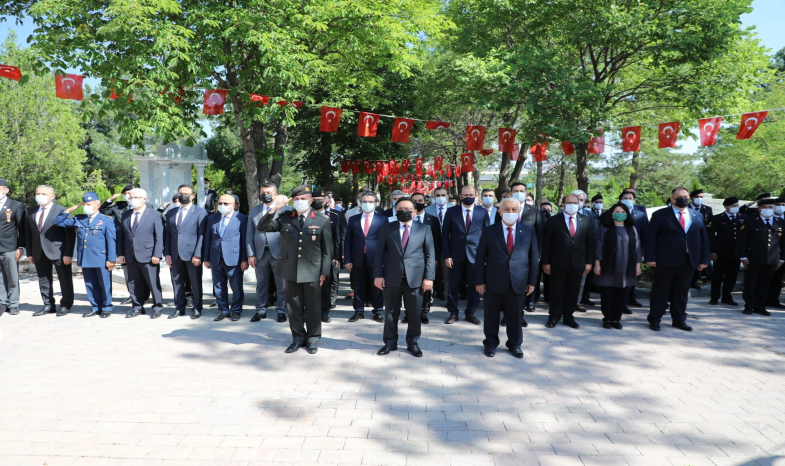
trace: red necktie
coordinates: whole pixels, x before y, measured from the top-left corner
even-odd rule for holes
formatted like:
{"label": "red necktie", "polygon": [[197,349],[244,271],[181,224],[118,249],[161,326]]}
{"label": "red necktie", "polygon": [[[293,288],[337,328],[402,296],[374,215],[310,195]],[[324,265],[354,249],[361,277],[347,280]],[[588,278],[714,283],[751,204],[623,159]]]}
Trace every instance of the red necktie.
{"label": "red necktie", "polygon": [[439,219],[441,225],[443,222],[443,214],[442,207],[439,207]]}
{"label": "red necktie", "polygon": [[[366,214],[366,219],[364,227],[364,236],[367,237],[369,230],[371,222],[371,218],[370,214]],[[364,252],[367,252],[367,246],[364,246]]]}
{"label": "red necktie", "polygon": [[470,210],[466,210],[466,231],[468,232],[470,228],[471,224],[471,212]]}
{"label": "red necktie", "polygon": [[507,242],[507,248],[509,253],[512,254],[514,246],[514,242],[512,230],[512,227],[508,227]]}
{"label": "red necktie", "polygon": [[408,224],[404,224],[405,229],[401,240],[402,242],[402,248],[405,253],[406,249],[406,248],[408,244],[409,236],[409,226]]}
{"label": "red necktie", "polygon": [[573,218],[571,215],[569,218],[569,228],[571,237],[574,237],[576,232],[575,226],[574,223]]}
{"label": "red necktie", "polygon": [[39,231],[42,231],[45,217],[45,207],[42,207],[41,210],[40,217],[39,215],[38,227]]}
{"label": "red necktie", "polygon": [[683,213],[684,215],[684,213],[680,211],[679,214],[679,222],[683,230],[686,232],[686,223]]}

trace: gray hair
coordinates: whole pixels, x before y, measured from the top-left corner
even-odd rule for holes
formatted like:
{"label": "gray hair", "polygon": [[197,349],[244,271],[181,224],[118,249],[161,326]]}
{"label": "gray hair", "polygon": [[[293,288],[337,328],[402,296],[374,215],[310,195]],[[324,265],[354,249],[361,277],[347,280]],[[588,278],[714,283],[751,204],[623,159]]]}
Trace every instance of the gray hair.
{"label": "gray hair", "polygon": [[499,209],[503,211],[504,206],[502,205],[506,202],[515,202],[517,207],[520,211],[521,206],[520,202],[516,199],[512,197],[507,197],[502,199],[499,205]]}
{"label": "gray hair", "polygon": [[583,196],[583,197],[585,201],[588,197],[587,194],[583,191],[579,189],[573,191],[569,194],[572,194],[576,196],[576,197]]}
{"label": "gray hair", "polygon": [[395,190],[391,192],[391,196],[400,195],[402,196],[406,194],[403,191],[399,190]]}
{"label": "gray hair", "polygon": [[144,199],[149,199],[146,190],[145,190],[141,188],[134,188],[128,192],[128,195],[131,196],[135,194],[141,195]]}
{"label": "gray hair", "polygon": [[372,192],[365,192],[360,195],[360,199],[361,203],[362,201],[365,197],[373,197],[374,199],[374,203],[376,200],[376,194]]}
{"label": "gray hair", "polygon": [[53,187],[48,185],[40,185],[38,186],[37,186],[36,190],[40,188],[45,188],[49,189],[52,195],[55,195],[55,191]]}

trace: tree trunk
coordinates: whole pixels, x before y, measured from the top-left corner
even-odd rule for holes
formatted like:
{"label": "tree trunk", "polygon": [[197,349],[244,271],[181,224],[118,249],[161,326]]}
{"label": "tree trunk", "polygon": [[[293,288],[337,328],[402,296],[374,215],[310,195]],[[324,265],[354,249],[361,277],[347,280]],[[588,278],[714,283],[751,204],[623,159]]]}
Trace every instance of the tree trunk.
{"label": "tree trunk", "polygon": [[516,162],[509,180],[510,185],[514,182],[519,180],[523,165],[527,159],[528,150],[528,146],[521,144],[520,152],[518,160]]}
{"label": "tree trunk", "polygon": [[535,189],[537,200],[539,200],[543,195],[543,161],[538,161],[537,164],[537,169]]}
{"label": "tree trunk", "polygon": [[249,209],[260,202],[258,197],[259,187],[259,178],[261,165],[257,156],[257,152],[266,150],[266,145],[265,128],[263,122],[252,122],[252,124],[246,127],[244,123],[243,112],[244,108],[242,100],[239,95],[232,97],[233,108],[237,124],[240,129],[240,134],[243,150],[243,164],[245,172],[246,184],[246,194],[249,204]]}
{"label": "tree trunk", "polygon": [[332,148],[331,137],[330,133],[322,133],[319,145],[319,154],[320,164],[319,177],[318,181],[322,189],[326,191],[332,191],[333,187],[333,171],[331,163]]}
{"label": "tree trunk", "polygon": [[279,188],[282,180],[282,173],[284,162],[284,149],[288,141],[288,127],[282,119],[277,122],[274,144],[274,149],[275,155],[272,161],[271,168],[269,174],[269,180],[274,183]]}
{"label": "tree trunk", "polygon": [[352,176],[352,200],[350,203],[348,200],[344,202],[344,205],[347,206],[354,200],[356,200],[359,192],[359,174],[353,173]]}
{"label": "tree trunk", "polygon": [[566,179],[566,166],[564,156],[562,156],[560,162],[559,182],[558,186],[556,202],[561,203],[561,199],[563,198]]}
{"label": "tree trunk", "polygon": [[495,191],[496,199],[501,199],[503,194],[504,193],[509,190],[510,179],[509,181],[511,159],[509,153],[503,152],[498,182],[498,186]]}
{"label": "tree trunk", "polygon": [[589,178],[587,172],[587,159],[588,155],[587,153],[588,143],[575,144],[576,166],[576,180],[578,185],[578,189],[588,193],[589,187]]}
{"label": "tree trunk", "polygon": [[637,186],[639,163],[639,153],[634,151],[632,157],[631,166],[632,170],[630,176],[630,182],[629,187],[637,190]]}
{"label": "tree trunk", "polygon": [[477,193],[478,199],[481,195],[481,191],[480,174],[479,167],[475,167],[472,173],[474,186]]}

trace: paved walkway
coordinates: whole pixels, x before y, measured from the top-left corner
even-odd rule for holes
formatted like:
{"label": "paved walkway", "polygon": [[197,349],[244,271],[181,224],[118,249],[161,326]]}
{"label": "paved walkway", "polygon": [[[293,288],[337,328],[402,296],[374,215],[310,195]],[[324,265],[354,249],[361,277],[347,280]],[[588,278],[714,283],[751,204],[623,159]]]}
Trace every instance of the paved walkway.
{"label": "paved walkway", "polygon": [[[692,334],[665,325],[659,334],[647,329],[643,309],[625,317],[623,331],[602,329],[597,308],[577,317],[582,329],[546,329],[543,309],[526,316],[531,326],[524,330],[524,360],[518,360],[501,350],[493,360],[482,355],[482,328],[463,322],[446,326],[444,308],[436,306],[420,344],[426,356],[418,360],[401,351],[379,358],[382,325],[368,319],[350,325],[348,301],[342,299],[316,355],[282,353],[290,338],[287,325],[268,320],[252,325],[250,307],[240,322],[212,322],[214,307],[200,320],[124,319],[125,306],[109,319],[81,319],[87,308],[81,279],[77,279],[78,304],[69,317],[30,317],[40,306],[36,283],[28,280],[22,286],[24,304],[21,315],[0,317],[0,465],[72,466],[81,465],[204,465],[325,464],[495,466],[508,465],[785,465],[785,377],[784,312],[768,318],[742,315],[737,308],[705,306],[706,299],[694,299],[690,306]],[[116,286],[116,295],[124,295],[123,286]]]}

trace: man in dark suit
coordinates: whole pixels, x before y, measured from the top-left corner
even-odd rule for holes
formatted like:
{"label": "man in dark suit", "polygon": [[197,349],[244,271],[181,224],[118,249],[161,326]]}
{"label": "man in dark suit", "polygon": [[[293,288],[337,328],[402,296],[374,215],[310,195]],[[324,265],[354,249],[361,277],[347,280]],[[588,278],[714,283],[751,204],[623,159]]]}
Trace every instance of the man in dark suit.
{"label": "man in dark suit", "polygon": [[577,305],[582,276],[588,274],[594,264],[594,234],[591,219],[587,216],[577,213],[582,207],[576,194],[570,194],[564,197],[565,210],[550,218],[544,229],[541,264],[545,274],[549,275],[550,285],[549,318],[545,326],[552,329],[561,318],[568,327],[576,329],[581,326],[573,319]]}
{"label": "man in dark suit", "polygon": [[398,200],[406,194],[402,191],[398,190],[395,190],[390,193],[391,207],[383,211],[383,213],[386,217],[391,218],[396,217],[395,206]]}
{"label": "man in dark suit", "polygon": [[[442,187],[438,187],[432,191],[431,196],[432,204],[426,207],[425,212],[437,218],[440,225],[440,229],[443,229],[443,221],[446,213],[449,196],[446,188]],[[442,262],[437,267],[437,273],[435,283],[434,281],[433,296],[437,299],[446,300],[445,291],[447,286],[449,270],[440,256],[436,259]],[[441,237],[438,241],[441,242]]]}
{"label": "man in dark suit", "polygon": [[345,267],[352,272],[354,294],[353,301],[354,314],[348,321],[353,322],[364,318],[364,308],[369,292],[373,315],[373,319],[378,322],[384,322],[382,315],[384,303],[382,291],[372,285],[371,278],[373,274],[374,263],[377,244],[382,227],[388,222],[386,217],[375,212],[375,195],[371,193],[363,193],[360,199],[360,206],[362,213],[351,217],[348,222],[344,245],[344,255]]}
{"label": "man in dark suit", "polygon": [[[234,322],[240,320],[244,300],[243,275],[248,266],[246,244],[247,216],[235,211],[236,204],[234,197],[230,193],[219,196],[218,203],[218,212],[208,216],[205,232],[203,258],[204,266],[212,271],[212,279],[219,311],[218,315],[213,321],[221,321],[228,317]],[[232,301],[230,307],[228,299],[229,290],[226,286],[231,287]]]}
{"label": "man in dark suit", "polygon": [[396,222],[390,222],[383,226],[378,242],[374,264],[374,286],[383,290],[385,306],[384,345],[376,354],[385,355],[397,349],[398,333],[398,319],[403,301],[408,320],[408,325],[406,339],[408,351],[415,357],[423,357],[418,342],[421,332],[421,322],[419,318],[422,306],[423,292],[432,289],[435,274],[434,245],[431,230],[428,226],[412,220],[416,209],[411,198],[401,197],[396,204]]}
{"label": "man in dark suit", "polygon": [[160,213],[146,205],[147,197],[146,191],[140,188],[136,188],[129,191],[129,205],[132,209],[123,213],[120,228],[117,233],[117,262],[129,268],[128,288],[132,301],[132,309],[127,312],[126,318],[131,318],[145,313],[143,307],[145,294],[149,290],[152,296],[153,303],[151,319],[159,318],[163,309],[162,290],[160,280],[160,260],[163,256],[163,223]]}
{"label": "man in dark suit", "polygon": [[[713,217],[713,211],[711,207],[703,205],[704,192],[701,188],[693,191],[690,193],[691,203],[690,208],[695,210],[695,211],[703,216],[704,224],[708,226],[711,222],[711,218]],[[690,286],[695,289],[701,289],[697,282],[703,274],[708,280],[708,272],[711,267],[707,267],[704,271],[696,270],[694,273]]]}
{"label": "man in dark suit", "polygon": [[337,213],[328,211],[325,204],[327,196],[324,191],[319,189],[313,191],[311,208],[317,216],[323,216],[329,220],[333,246],[332,259],[330,271],[324,283],[321,287],[321,318],[323,323],[330,323],[331,319],[329,315],[331,307],[331,297],[334,285],[337,286],[340,264],[340,260],[343,256],[343,247],[345,231],[342,217]]}
{"label": "man in dark suit", "polygon": [[171,268],[174,293],[175,311],[168,317],[172,319],[185,314],[186,302],[186,283],[190,282],[191,286],[193,304],[192,319],[198,319],[203,309],[202,270],[201,260],[203,248],[203,242],[206,226],[207,213],[204,209],[193,204],[195,192],[192,185],[181,185],[178,189],[178,195],[179,207],[168,211],[165,218],[163,251],[167,265]]}
{"label": "man in dark suit", "polygon": [[660,332],[660,322],[670,302],[670,308],[673,327],[690,332],[693,328],[686,324],[686,309],[689,291],[689,283],[695,270],[707,268],[710,257],[710,251],[706,227],[703,222],[703,216],[689,208],[690,200],[688,191],[684,188],[675,188],[671,195],[671,206],[659,210],[653,214],[645,238],[644,256],[647,265],[655,268],[650,301],[650,311],[647,319],[652,330]]}
{"label": "man in dark suit", "polygon": [[[780,309],[785,309],[785,306],[779,300],[783,286],[783,278],[785,275],[785,267],[780,267],[775,270],[771,280],[767,300],[767,307],[770,307]],[[773,219],[777,219],[781,222],[785,223],[785,198],[778,198],[774,208],[774,212]]]}
{"label": "man in dark suit", "polygon": [[[635,223],[635,228],[642,244],[644,244],[645,237],[649,222],[648,215],[645,207],[636,204],[636,191],[631,188],[627,188],[619,195],[619,201],[627,206]],[[633,306],[640,307],[643,305],[635,298],[636,287],[631,285],[628,305]],[[623,312],[629,314],[632,312],[626,307]]]}
{"label": "man in dark suit", "polygon": [[19,315],[19,293],[18,262],[24,252],[24,207],[21,202],[13,200],[7,197],[9,190],[6,180],[0,177],[0,214],[4,217],[0,223],[0,316],[7,311],[12,315]]}
{"label": "man in dark suit", "polygon": [[483,343],[486,356],[493,357],[500,342],[499,335],[500,314],[502,310],[507,318],[507,347],[516,358],[522,358],[522,307],[527,295],[533,294],[539,263],[539,252],[534,228],[517,221],[521,206],[517,200],[508,198],[503,200],[499,208],[502,212],[502,220],[484,229],[478,246],[476,258],[476,287],[479,294],[484,294],[485,320],[484,327],[485,339]]}
{"label": "man in dark suit", "polygon": [[[426,213],[425,198],[424,193],[414,193],[411,198],[415,205],[414,222],[422,223],[430,227],[434,243],[434,260],[437,273],[436,276],[439,276],[441,253],[441,227],[438,218]],[[428,324],[429,322],[428,314],[430,310],[433,299],[434,287],[424,292],[423,297],[421,323]],[[403,323],[408,322],[408,318],[405,313],[402,322]]]}
{"label": "man in dark suit", "polygon": [[202,207],[205,209],[208,214],[212,214],[216,212],[216,204],[218,201],[218,196],[216,191],[210,187],[210,180],[204,177],[204,191],[200,193],[203,199],[203,203]]}
{"label": "man in dark suit", "polygon": [[465,316],[466,321],[477,325],[481,323],[474,314],[479,304],[480,298],[474,283],[475,278],[474,265],[476,250],[483,228],[490,224],[486,210],[475,204],[477,193],[473,185],[464,185],[461,191],[461,205],[447,210],[442,227],[442,255],[446,265],[450,269],[447,308],[450,314],[445,323],[452,324],[458,321],[459,286],[465,278],[468,289]]}
{"label": "man in dark suit", "polygon": [[740,267],[740,263],[738,247],[738,237],[742,227],[748,219],[739,213],[739,199],[735,197],[730,197],[723,200],[724,212],[713,216],[708,224],[707,231],[709,239],[710,255],[714,265],[711,283],[711,296],[708,304],[717,305],[721,299],[722,304],[739,305],[732,298],[732,292],[736,283]]}
{"label": "man in dark suit", "polygon": [[[32,315],[39,316],[56,312],[58,316],[63,316],[69,313],[74,301],[74,295],[71,262],[75,244],[76,233],[73,229],[54,226],[52,220],[66,208],[54,203],[55,193],[53,187],[43,185],[36,188],[35,199],[39,206],[29,208],[26,214],[25,239],[25,245],[29,262],[35,265],[36,272],[38,277],[39,287],[44,305],[42,309]],[[59,309],[55,310],[55,300],[53,290],[53,267],[56,269],[62,295]]]}
{"label": "man in dark suit", "polygon": [[279,206],[274,206],[261,220],[257,227],[259,231],[280,231],[281,249],[278,268],[285,281],[287,308],[293,343],[286,348],[285,353],[294,353],[301,347],[306,347],[308,354],[315,354],[318,350],[318,342],[321,337],[321,288],[330,272],[334,247],[329,220],[323,216],[318,216],[311,210],[312,194],[310,186],[303,185],[294,188],[292,195],[294,209],[290,215],[282,215],[275,218],[275,212]]}
{"label": "man in dark suit", "polygon": [[770,316],[770,312],[766,310],[771,279],[776,270],[780,269],[785,261],[785,239],[783,235],[785,231],[785,223],[774,216],[774,206],[781,200],[771,198],[758,200],[758,216],[745,221],[739,232],[738,253],[741,262],[746,267],[744,282],[743,296],[745,304],[743,313],[748,315],[754,313]]}

